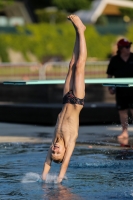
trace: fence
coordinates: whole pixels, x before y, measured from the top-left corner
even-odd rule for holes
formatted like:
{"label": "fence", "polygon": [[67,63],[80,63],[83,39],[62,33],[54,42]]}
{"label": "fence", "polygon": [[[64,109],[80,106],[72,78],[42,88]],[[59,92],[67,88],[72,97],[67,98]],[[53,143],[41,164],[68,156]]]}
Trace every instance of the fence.
{"label": "fence", "polygon": [[[48,79],[46,80],[57,79],[65,79],[67,71],[68,71],[69,62],[49,62],[42,65],[39,63],[0,63],[0,81],[17,80],[41,80]],[[87,61],[86,63],[85,74],[85,78],[104,78],[106,77],[106,73],[108,62],[109,61],[101,61],[91,62]]]}
{"label": "fence", "polygon": [[27,63],[0,63],[0,81],[11,80],[32,80],[39,79],[39,72],[40,64],[38,63],[29,63],[25,62]]}
{"label": "fence", "polygon": [[[53,79],[64,79],[68,70],[69,62],[48,62],[40,67],[39,74],[39,79],[41,80],[48,79],[46,80]],[[85,73],[85,78],[105,78],[107,76],[106,73],[108,62],[109,61],[98,61],[92,62],[88,61],[86,62]]]}

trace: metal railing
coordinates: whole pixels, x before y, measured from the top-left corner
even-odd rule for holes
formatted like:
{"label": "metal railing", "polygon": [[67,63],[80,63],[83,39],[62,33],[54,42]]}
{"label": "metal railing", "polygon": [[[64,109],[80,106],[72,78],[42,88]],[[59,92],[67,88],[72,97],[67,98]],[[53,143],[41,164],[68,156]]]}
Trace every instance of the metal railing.
{"label": "metal railing", "polygon": [[[43,65],[42,65],[39,63],[0,63],[0,81],[17,80],[22,80],[26,81],[31,80],[52,80],[52,79],[56,80],[65,79],[66,75],[68,70],[69,62],[48,62]],[[85,73],[85,78],[104,78],[106,77],[106,73],[108,62],[109,61],[98,61],[92,62],[88,61],[86,62]]]}
{"label": "metal railing", "polygon": [[[39,79],[41,80],[48,79],[46,80],[53,79],[64,79],[66,76],[68,70],[69,62],[48,62],[46,63],[40,67],[39,72]],[[107,76],[106,73],[107,68],[108,64],[108,61],[96,61],[92,62],[88,61],[86,62],[85,73],[85,78],[105,78]]]}
{"label": "metal railing", "polygon": [[21,63],[0,63],[0,81],[11,80],[32,80],[39,79],[39,72],[40,64],[38,63],[31,62],[33,63],[31,63],[25,62]]}

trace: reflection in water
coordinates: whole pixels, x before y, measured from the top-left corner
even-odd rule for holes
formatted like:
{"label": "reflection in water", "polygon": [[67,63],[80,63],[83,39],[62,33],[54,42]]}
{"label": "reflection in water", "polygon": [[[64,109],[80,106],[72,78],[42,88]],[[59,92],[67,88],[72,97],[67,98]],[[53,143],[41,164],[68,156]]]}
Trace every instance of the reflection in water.
{"label": "reflection in water", "polygon": [[57,200],[82,200],[82,198],[78,196],[77,195],[72,193],[71,190],[64,186],[60,184],[43,184],[42,187],[44,191],[45,195],[44,193],[44,200],[48,198],[50,200],[54,200],[52,199]]}
{"label": "reflection in water", "polygon": [[[39,174],[31,172],[27,173],[23,176],[21,183],[23,183],[23,186],[24,190],[39,190],[40,185],[44,194],[42,198],[46,200],[46,199],[63,200],[82,200],[82,198],[72,192],[70,188],[69,189],[66,187],[60,184],[55,183],[55,180],[57,180],[57,175],[55,174],[48,174],[47,181],[42,181],[41,176]],[[28,189],[27,187],[28,185]],[[66,183],[66,180],[65,181]]]}
{"label": "reflection in water", "polygon": [[120,145],[121,148],[122,146],[122,149],[119,154],[119,155],[116,156],[116,159],[129,160],[133,159],[133,153],[132,148],[133,150],[133,140],[131,138],[127,137],[128,138],[117,138],[117,140]]}
{"label": "reflection in water", "polygon": [[126,138],[118,138],[117,140],[121,147],[126,147],[133,148],[133,140],[128,137]]}

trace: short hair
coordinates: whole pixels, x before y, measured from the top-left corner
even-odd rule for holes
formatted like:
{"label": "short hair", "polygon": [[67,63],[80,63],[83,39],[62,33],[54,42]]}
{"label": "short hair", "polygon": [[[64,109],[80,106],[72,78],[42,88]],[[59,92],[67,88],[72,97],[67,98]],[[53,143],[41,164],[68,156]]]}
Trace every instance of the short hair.
{"label": "short hair", "polygon": [[52,160],[52,161],[58,164],[62,163],[63,159],[57,159],[59,160],[53,159]]}
{"label": "short hair", "polygon": [[60,163],[62,163],[65,155],[65,152],[64,155],[62,159],[59,159],[55,158],[52,154],[51,157],[52,161],[59,164]]}

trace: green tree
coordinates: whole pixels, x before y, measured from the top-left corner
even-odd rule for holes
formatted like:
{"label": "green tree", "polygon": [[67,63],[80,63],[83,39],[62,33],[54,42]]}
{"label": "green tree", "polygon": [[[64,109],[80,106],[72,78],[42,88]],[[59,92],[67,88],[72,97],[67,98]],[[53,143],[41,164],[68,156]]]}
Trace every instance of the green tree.
{"label": "green tree", "polygon": [[87,9],[89,8],[91,4],[91,0],[52,0],[52,4],[58,7],[58,9],[62,9],[65,10],[69,12],[74,12],[81,9]]}
{"label": "green tree", "polygon": [[67,19],[67,13],[64,12],[60,10],[47,11],[46,9],[37,9],[39,10],[35,10],[37,11],[35,12],[37,16],[39,22],[54,23],[58,23],[65,22]]}
{"label": "green tree", "polygon": [[[120,9],[119,7],[120,13],[121,11],[122,16],[127,16],[132,19],[133,19],[133,8],[131,8],[121,7]],[[133,0],[130,0],[132,1],[133,1]]]}
{"label": "green tree", "polygon": [[[29,0],[30,5],[32,6],[33,10],[39,9],[43,9],[43,8],[52,6],[52,5],[51,1],[53,0],[38,0],[40,1],[34,0]],[[24,0],[20,0],[22,1]]]}
{"label": "green tree", "polygon": [[7,6],[12,4],[14,1],[15,0],[0,0],[0,9],[2,9]]}
{"label": "green tree", "polygon": [[131,8],[121,8],[119,9],[122,15],[123,16],[127,16],[131,18],[132,20],[133,18],[133,9]]}

